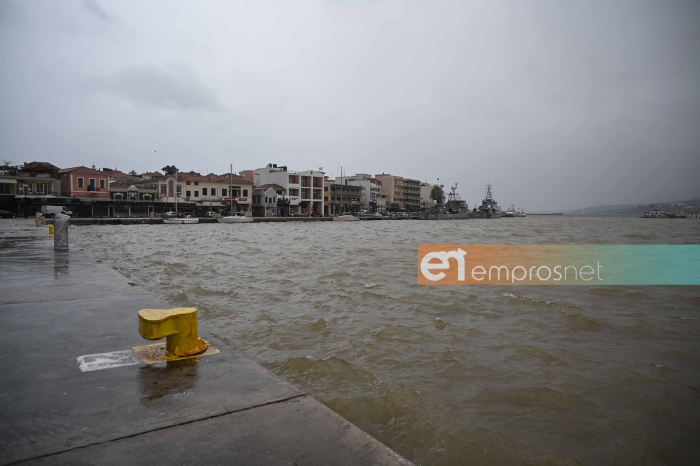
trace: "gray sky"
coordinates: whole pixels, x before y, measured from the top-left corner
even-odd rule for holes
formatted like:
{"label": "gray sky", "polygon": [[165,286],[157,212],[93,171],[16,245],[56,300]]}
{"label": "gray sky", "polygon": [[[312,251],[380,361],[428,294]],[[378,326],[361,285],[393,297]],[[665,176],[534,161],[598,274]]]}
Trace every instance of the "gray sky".
{"label": "gray sky", "polygon": [[21,162],[48,161],[62,167],[93,164],[125,170],[152,171],[173,163],[183,170],[226,172],[231,162],[235,170],[254,169],[270,161],[303,170],[321,167],[334,175],[341,165],[348,172],[391,173],[448,185],[459,182],[458,190],[470,205],[483,197],[484,185],[490,181],[500,205],[517,204],[531,211],[700,197],[700,2],[692,1],[422,1],[206,1],[0,0],[0,158]]}

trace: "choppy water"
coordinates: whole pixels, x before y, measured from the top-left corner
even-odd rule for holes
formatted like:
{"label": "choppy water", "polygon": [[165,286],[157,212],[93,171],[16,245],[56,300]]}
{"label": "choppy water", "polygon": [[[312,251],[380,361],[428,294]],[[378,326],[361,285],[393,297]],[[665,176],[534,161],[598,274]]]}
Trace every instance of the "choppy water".
{"label": "choppy water", "polygon": [[296,385],[417,464],[700,464],[700,287],[418,287],[417,282],[417,245],[423,243],[536,243],[561,244],[700,243],[700,221],[547,217],[442,222],[396,221],[221,225],[157,225],[73,227],[71,241],[175,306],[196,306],[209,329],[283,378]]}

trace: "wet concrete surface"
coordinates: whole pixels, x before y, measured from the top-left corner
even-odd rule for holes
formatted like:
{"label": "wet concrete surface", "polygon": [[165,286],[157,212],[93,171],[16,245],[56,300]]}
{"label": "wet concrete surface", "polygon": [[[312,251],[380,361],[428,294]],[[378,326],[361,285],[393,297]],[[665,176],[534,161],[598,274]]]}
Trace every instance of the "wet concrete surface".
{"label": "wet concrete surface", "polygon": [[215,355],[151,366],[139,364],[87,372],[79,370],[78,356],[126,350],[149,343],[138,335],[138,310],[169,307],[137,286],[131,286],[123,276],[79,249],[56,253],[46,229],[34,227],[32,221],[3,221],[0,225],[0,360],[3,366],[0,389],[0,464],[63,464],[329,464],[411,464],[292,385],[282,381],[217,337],[216,330],[200,325],[200,335],[221,351]]}

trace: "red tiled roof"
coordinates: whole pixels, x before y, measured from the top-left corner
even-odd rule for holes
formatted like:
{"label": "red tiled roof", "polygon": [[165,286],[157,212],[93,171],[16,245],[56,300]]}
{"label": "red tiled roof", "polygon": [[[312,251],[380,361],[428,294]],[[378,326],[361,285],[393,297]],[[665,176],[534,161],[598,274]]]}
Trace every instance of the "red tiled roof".
{"label": "red tiled roof", "polygon": [[249,181],[235,174],[234,173],[232,177],[231,174],[222,174],[224,175],[220,175],[221,182],[223,182],[227,183],[231,182],[234,184],[251,184]]}
{"label": "red tiled roof", "polygon": [[284,187],[280,185],[276,184],[265,184],[258,187],[256,188],[260,189],[264,189],[266,190],[270,188],[271,188],[274,190],[280,189],[284,189]]}
{"label": "red tiled roof", "polygon": [[68,168],[59,170],[59,174],[70,173],[92,174],[97,175],[108,176],[109,173],[94,169],[83,166]]}

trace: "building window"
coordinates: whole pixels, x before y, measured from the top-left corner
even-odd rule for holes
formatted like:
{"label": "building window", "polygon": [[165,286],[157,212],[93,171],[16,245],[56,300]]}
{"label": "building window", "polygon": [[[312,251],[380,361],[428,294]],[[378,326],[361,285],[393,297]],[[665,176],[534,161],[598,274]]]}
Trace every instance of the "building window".
{"label": "building window", "polygon": [[165,190],[167,190],[167,186],[165,185],[161,185],[161,196],[165,196],[167,191]]}
{"label": "building window", "polygon": [[186,185],[191,185],[191,181],[186,181]]}
{"label": "building window", "polygon": [[197,182],[196,180],[194,183],[195,186],[198,186],[199,184],[198,180]]}
{"label": "building window", "polygon": [[211,188],[211,196],[215,196],[216,194],[216,188]]}
{"label": "building window", "polygon": [[243,191],[243,197],[248,197],[248,191],[249,190],[245,189]]}
{"label": "building window", "polygon": [[90,178],[89,181],[89,185],[88,183],[89,189],[90,189],[94,190],[96,185],[95,184],[95,180],[94,178]]}
{"label": "building window", "polygon": [[227,196],[227,190],[224,188],[222,188],[222,196],[225,197]]}
{"label": "building window", "polygon": [[194,191],[194,197],[199,197],[199,191]]}
{"label": "building window", "polygon": [[186,197],[189,197],[187,198],[191,197],[191,191],[186,191]]}
{"label": "building window", "polygon": [[84,178],[80,177],[78,178],[77,179],[78,183],[78,187],[80,188],[84,188]]}
{"label": "building window", "polygon": [[101,190],[102,189],[106,188],[105,187],[105,181],[104,179],[100,179],[99,182]]}
{"label": "building window", "polygon": [[177,186],[176,190],[177,196],[177,197],[181,197],[182,192],[182,188],[181,186]]}
{"label": "building window", "polygon": [[202,194],[203,196],[207,196],[208,188],[202,188]]}

